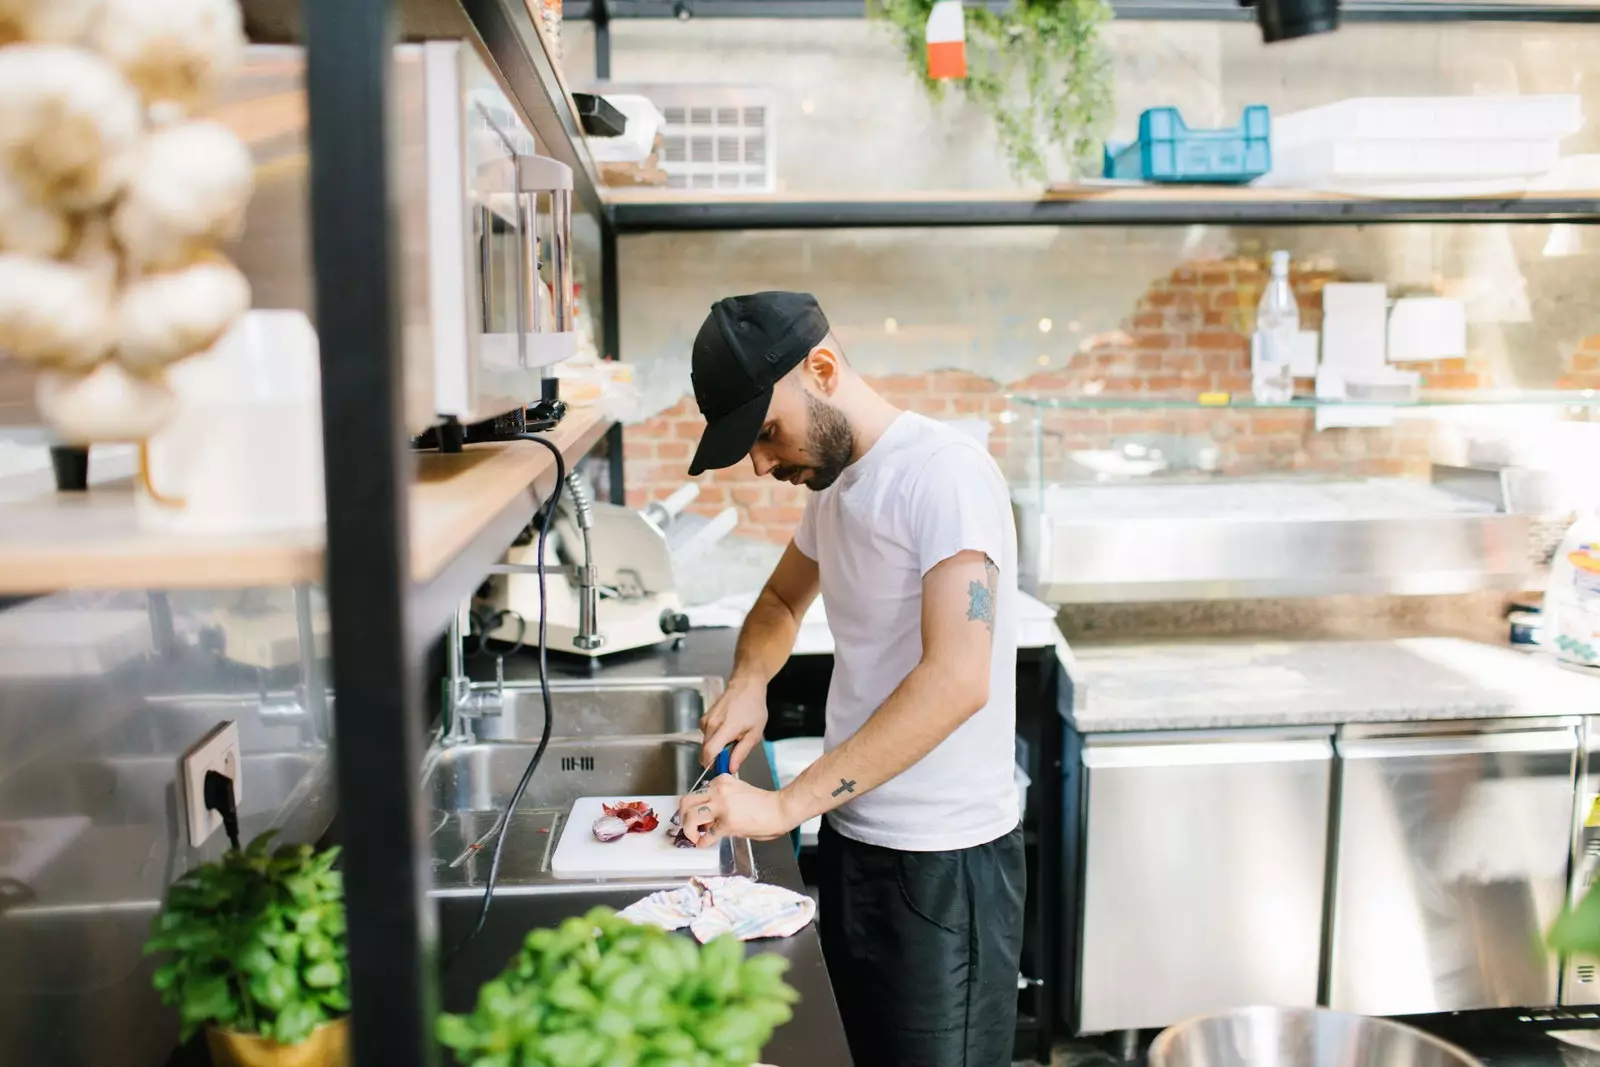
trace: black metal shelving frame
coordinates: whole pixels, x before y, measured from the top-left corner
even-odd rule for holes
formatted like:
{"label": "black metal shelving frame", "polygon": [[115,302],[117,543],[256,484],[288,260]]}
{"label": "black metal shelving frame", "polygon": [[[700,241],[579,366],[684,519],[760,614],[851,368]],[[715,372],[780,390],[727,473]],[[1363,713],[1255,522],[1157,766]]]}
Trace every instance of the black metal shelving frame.
{"label": "black metal shelving frame", "polygon": [[[565,17],[596,20],[596,8],[604,12],[597,19],[790,18],[845,19],[868,17],[868,0],[567,0],[563,7]],[[1600,7],[1571,4],[1492,2],[1434,2],[1428,0],[1346,0],[1341,6],[1342,21],[1352,24],[1398,22],[1499,22],[1578,23],[1600,21]],[[1251,22],[1255,14],[1229,0],[1110,0],[1116,17],[1123,20]],[[983,0],[983,6],[999,9],[1009,6],[1006,0]]]}
{"label": "black metal shelving frame", "polygon": [[[600,220],[604,246],[615,248],[593,168],[562,85],[521,0],[354,0],[296,5],[278,0],[244,0],[247,28],[257,41],[299,41],[306,46],[310,150],[310,194],[317,321],[320,339],[327,509],[327,574],[337,737],[335,763],[349,920],[353,1058],[361,1067],[431,1067],[442,1059],[433,1032],[439,998],[436,921],[419,777],[426,733],[424,671],[431,645],[458,606],[531,516],[507,513],[492,520],[436,578],[414,583],[410,573],[408,488],[413,460],[404,426],[398,290],[399,242],[393,225],[389,85],[394,43],[407,38],[446,36],[474,39],[515,95],[542,146],[574,169],[576,207]],[[602,317],[602,350],[617,350],[605,329],[616,325],[614,302]]]}
{"label": "black metal shelving frame", "polygon": [[[420,587],[410,577],[407,487],[411,460],[403,424],[396,235],[393,230],[389,83],[392,47],[397,40],[447,36],[474,39],[492,59],[548,151],[574,167],[578,208],[598,219],[601,233],[599,346],[611,358],[620,347],[619,236],[661,230],[1023,225],[1270,225],[1600,221],[1600,204],[1593,200],[1367,201],[1296,199],[1133,200],[1129,199],[648,203],[605,204],[558,74],[539,40],[523,0],[347,0],[299,5],[292,0],[243,0],[247,24],[256,40],[299,40],[308,47],[311,207],[327,483],[327,584],[331,613],[339,794],[350,927],[354,1062],[360,1067],[431,1067],[441,1059],[431,1031],[438,998],[435,921],[418,773],[425,733],[423,672],[429,644],[444,626],[450,606],[471,591],[504,531],[495,524],[436,579]],[[610,74],[609,23],[617,18],[678,17],[682,7],[696,17],[852,17],[865,11],[856,0],[570,0],[568,14],[586,14],[596,22],[597,71]],[[1346,4],[1347,20],[1462,20],[1578,23],[1600,21],[1600,9],[1504,4],[1368,3]],[[1243,18],[1229,0],[1124,0],[1116,5],[1123,18]],[[620,501],[624,487],[620,428],[608,434],[612,496]]]}
{"label": "black metal shelving frame", "polygon": [[1490,223],[1592,223],[1600,220],[1600,199],[1536,198],[1415,199],[1263,198],[1254,200],[1228,194],[1214,199],[1139,199],[1129,196],[1028,199],[979,198],[939,200],[780,200],[731,197],[704,201],[681,199],[612,203],[609,208],[617,233],[798,229],[1029,226],[1141,226],[1164,225],[1293,226],[1417,223],[1467,224]]}

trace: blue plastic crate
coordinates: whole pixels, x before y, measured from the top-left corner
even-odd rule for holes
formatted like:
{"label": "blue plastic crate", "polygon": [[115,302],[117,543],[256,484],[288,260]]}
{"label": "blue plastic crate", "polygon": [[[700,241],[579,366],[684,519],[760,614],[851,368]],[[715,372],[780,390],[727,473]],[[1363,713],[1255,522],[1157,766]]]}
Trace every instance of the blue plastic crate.
{"label": "blue plastic crate", "polygon": [[1209,130],[1190,130],[1175,107],[1148,108],[1140,117],[1138,140],[1130,144],[1107,142],[1104,153],[1103,177],[1154,182],[1235,184],[1248,182],[1270,171],[1270,109],[1264,105],[1246,106],[1238,126]]}

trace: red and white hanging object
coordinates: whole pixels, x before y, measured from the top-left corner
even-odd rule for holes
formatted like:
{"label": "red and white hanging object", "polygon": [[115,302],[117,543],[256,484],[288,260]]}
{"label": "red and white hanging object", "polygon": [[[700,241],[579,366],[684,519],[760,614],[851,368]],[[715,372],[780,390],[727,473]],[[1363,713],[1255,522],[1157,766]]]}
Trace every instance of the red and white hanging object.
{"label": "red and white hanging object", "polygon": [[966,62],[964,38],[964,15],[961,0],[937,0],[932,9],[926,25],[928,67],[929,77],[936,79],[964,79],[966,75]]}

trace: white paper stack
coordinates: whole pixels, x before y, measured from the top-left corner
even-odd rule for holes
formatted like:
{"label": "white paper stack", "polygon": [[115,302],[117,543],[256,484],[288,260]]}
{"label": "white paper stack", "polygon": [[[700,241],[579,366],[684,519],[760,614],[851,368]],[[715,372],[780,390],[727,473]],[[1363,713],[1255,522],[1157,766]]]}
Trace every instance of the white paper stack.
{"label": "white paper stack", "polygon": [[1466,315],[1464,303],[1457,299],[1442,297],[1407,297],[1397,300],[1390,316],[1388,330],[1388,359],[1393,363],[1463,357],[1466,353]]}
{"label": "white paper stack", "polygon": [[1383,283],[1329,283],[1323,289],[1322,367],[1337,370],[1344,381],[1381,373],[1386,363],[1387,341],[1387,290]]}

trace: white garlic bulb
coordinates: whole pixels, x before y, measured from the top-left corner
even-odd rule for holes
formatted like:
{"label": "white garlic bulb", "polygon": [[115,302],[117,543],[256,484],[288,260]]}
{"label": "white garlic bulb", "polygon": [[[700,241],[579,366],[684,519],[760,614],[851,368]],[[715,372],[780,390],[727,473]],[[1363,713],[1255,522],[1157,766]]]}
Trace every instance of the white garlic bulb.
{"label": "white garlic bulb", "polygon": [[93,30],[96,49],[126,75],[158,115],[172,110],[189,115],[205,107],[218,81],[232,72],[242,60],[245,43],[241,13],[236,0],[107,0]]}
{"label": "white garlic bulb", "polygon": [[85,266],[14,254],[0,255],[0,351],[22,361],[54,367],[86,369],[101,360],[108,350],[110,338],[111,284],[104,272]]}
{"label": "white garlic bulb", "polygon": [[64,442],[71,444],[143,441],[161,429],[172,418],[176,396],[165,380],[145,378],[132,374],[114,360],[107,360],[85,375],[50,371],[41,374],[36,385],[35,401],[41,414]]}
{"label": "white garlic bulb", "polygon": [[227,260],[215,255],[178,271],[147,275],[129,282],[121,292],[116,311],[115,340],[117,358],[137,373],[150,374],[171,363],[210,348],[250,306],[251,291],[243,275]]}
{"label": "white garlic bulb", "polygon": [[253,162],[248,150],[232,131],[218,122],[196,121],[160,128],[145,138],[134,163],[126,189],[115,210],[112,227],[132,269],[168,270],[187,265],[218,241],[235,238],[241,230],[254,182]]}
{"label": "white garlic bulb", "polygon": [[81,39],[86,33],[90,20],[104,0],[0,0],[0,44],[30,41],[45,43],[67,43]]}
{"label": "white garlic bulb", "polygon": [[84,211],[103,205],[120,190],[142,129],[142,111],[137,93],[115,68],[90,52],[70,46],[23,44],[0,48],[0,169],[5,169],[34,201],[69,211]]}
{"label": "white garlic bulb", "polygon": [[73,240],[73,228],[68,218],[61,212],[51,207],[37,203],[5,172],[0,171],[0,252],[45,257],[59,256]]}

